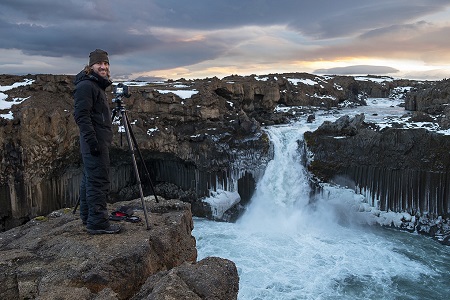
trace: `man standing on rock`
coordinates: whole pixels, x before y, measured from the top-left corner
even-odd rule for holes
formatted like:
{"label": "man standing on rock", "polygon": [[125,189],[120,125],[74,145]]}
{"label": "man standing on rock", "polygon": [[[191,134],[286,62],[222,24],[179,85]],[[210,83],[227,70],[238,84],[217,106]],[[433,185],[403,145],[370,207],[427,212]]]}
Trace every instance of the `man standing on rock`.
{"label": "man standing on rock", "polygon": [[83,162],[83,176],[80,188],[80,216],[83,222],[87,227],[87,231],[91,234],[118,233],[121,228],[116,224],[110,224],[107,209],[107,200],[110,190],[109,167],[110,169],[109,148],[112,141],[112,127],[111,112],[106,96],[105,89],[112,84],[110,77],[108,53],[99,49],[90,53],[88,65],[75,77],[74,106],[74,117],[80,131],[80,146]]}

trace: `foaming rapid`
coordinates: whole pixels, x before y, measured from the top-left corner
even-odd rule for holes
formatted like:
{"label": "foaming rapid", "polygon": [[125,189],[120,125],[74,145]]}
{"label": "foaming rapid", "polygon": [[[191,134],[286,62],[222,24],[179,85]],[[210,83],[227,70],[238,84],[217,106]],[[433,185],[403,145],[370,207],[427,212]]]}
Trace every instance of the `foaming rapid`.
{"label": "foaming rapid", "polygon": [[288,126],[278,126],[267,129],[274,148],[274,159],[269,163],[262,179],[258,182],[256,192],[246,212],[237,223],[222,223],[196,219],[193,233],[197,240],[199,259],[209,256],[217,256],[230,259],[236,263],[240,278],[239,299],[434,299],[444,299],[449,292],[450,249],[425,237],[363,225],[364,216],[358,213],[358,204],[365,200],[351,190],[326,186],[325,196],[310,203],[308,175],[301,163],[298,141],[302,141],[304,132],[309,129],[305,123],[296,123]]}

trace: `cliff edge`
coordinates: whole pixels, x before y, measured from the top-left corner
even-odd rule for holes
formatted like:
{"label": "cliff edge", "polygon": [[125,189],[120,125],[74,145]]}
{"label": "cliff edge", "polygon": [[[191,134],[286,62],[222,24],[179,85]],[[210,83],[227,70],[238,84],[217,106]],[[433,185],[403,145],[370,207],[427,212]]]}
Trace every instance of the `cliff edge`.
{"label": "cliff edge", "polygon": [[137,223],[121,221],[122,233],[111,235],[89,235],[77,214],[70,209],[62,209],[34,219],[26,224],[0,234],[0,293],[3,299],[185,299],[237,299],[239,280],[235,264],[227,259],[209,257],[197,262],[196,240],[191,234],[194,225],[189,204],[178,200],[166,200],[159,198],[159,203],[148,197],[145,199],[150,227],[148,231],[140,200],[112,204],[108,209],[113,210],[123,205],[132,206],[135,216],[141,217],[142,221]]}

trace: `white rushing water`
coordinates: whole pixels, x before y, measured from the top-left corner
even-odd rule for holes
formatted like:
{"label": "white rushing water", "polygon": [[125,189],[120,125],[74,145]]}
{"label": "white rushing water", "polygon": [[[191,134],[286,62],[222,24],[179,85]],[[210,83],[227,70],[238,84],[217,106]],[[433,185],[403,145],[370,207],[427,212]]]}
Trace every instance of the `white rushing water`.
{"label": "white rushing water", "polygon": [[240,278],[239,299],[446,299],[450,293],[450,247],[443,246],[426,237],[360,224],[365,215],[360,215],[356,208],[363,198],[348,189],[327,187],[327,198],[309,203],[309,188],[306,171],[299,160],[300,155],[297,140],[302,140],[304,132],[314,125],[299,122],[291,125],[270,127],[268,131],[274,147],[274,158],[269,164],[262,179],[258,182],[256,191],[246,212],[236,223],[215,222],[197,218],[194,221],[195,228],[193,233],[197,240],[198,260],[211,255],[232,260],[237,266]]}

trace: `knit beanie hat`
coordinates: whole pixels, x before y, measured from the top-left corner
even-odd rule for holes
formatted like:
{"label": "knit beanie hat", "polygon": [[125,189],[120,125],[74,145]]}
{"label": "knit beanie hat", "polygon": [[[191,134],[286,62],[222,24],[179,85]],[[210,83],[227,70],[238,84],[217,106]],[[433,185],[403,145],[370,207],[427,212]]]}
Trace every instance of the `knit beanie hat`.
{"label": "knit beanie hat", "polygon": [[109,63],[108,54],[106,51],[99,49],[97,49],[90,53],[89,58],[89,66],[91,66],[99,62],[105,62]]}

